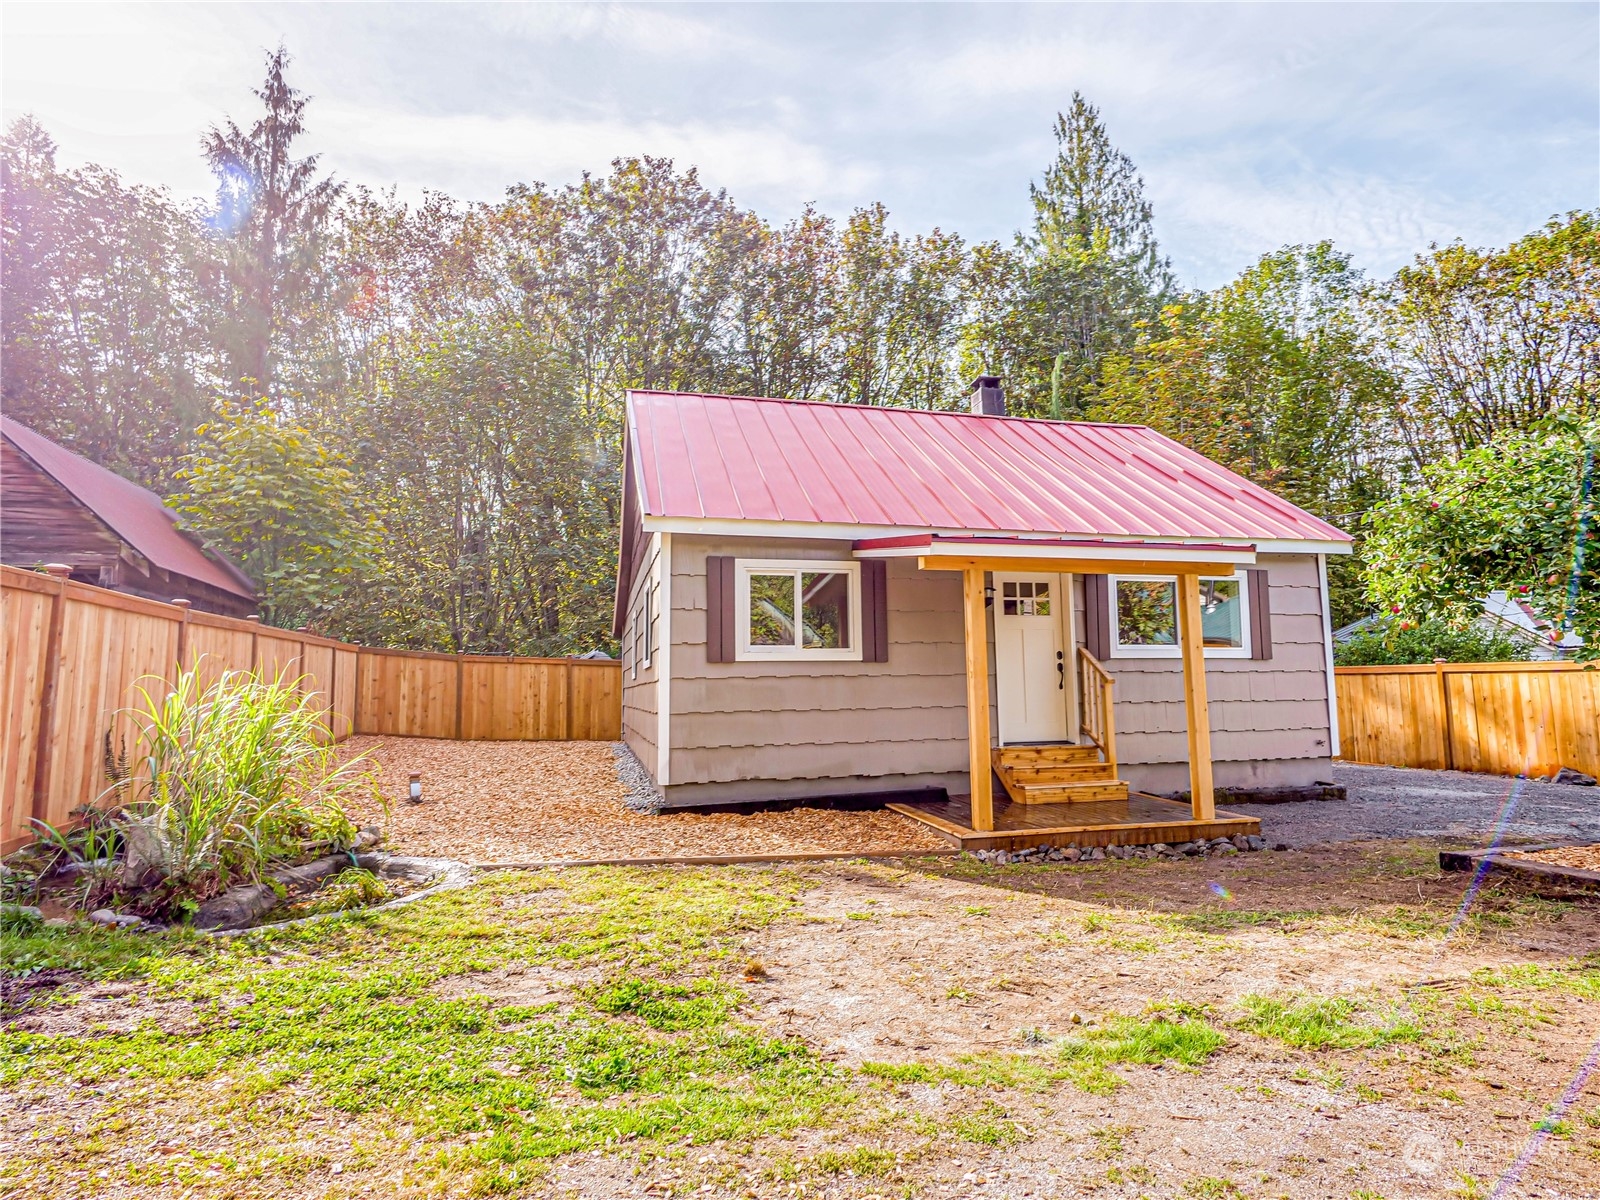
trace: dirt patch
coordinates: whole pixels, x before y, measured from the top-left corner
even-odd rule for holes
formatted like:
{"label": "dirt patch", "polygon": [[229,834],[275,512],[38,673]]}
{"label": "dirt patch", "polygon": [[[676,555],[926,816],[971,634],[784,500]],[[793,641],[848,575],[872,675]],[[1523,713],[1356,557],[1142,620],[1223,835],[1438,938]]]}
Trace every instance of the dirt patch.
{"label": "dirt patch", "polygon": [[180,1034],[197,1027],[199,1023],[193,1005],[186,1001],[151,1001],[146,997],[144,988],[131,984],[108,984],[88,987],[76,993],[55,992],[48,1005],[26,1008],[5,1019],[4,1026],[8,1030],[58,1036],[84,1037],[131,1033],[149,1024],[166,1035]]}
{"label": "dirt patch", "polygon": [[[1421,881],[1380,877],[1357,880],[1330,913],[1326,881],[1320,889],[1303,872],[1305,856],[1268,855],[1269,862],[1248,868],[1230,861],[1037,871],[1030,880],[1025,868],[973,878],[951,877],[940,864],[921,872],[881,867],[807,869],[828,882],[805,895],[806,921],[783,923],[748,939],[745,949],[767,974],[748,983],[754,1021],[772,1031],[799,1036],[842,1062],[950,1060],[982,1050],[1021,1049],[1029,1037],[1056,1037],[1114,1013],[1136,1014],[1154,1001],[1233,1007],[1243,995],[1299,991],[1338,995],[1428,981],[1447,984],[1504,961],[1504,949],[1481,939],[1450,944],[1391,928],[1398,904],[1415,898]],[[1600,905],[1552,922],[1521,943],[1542,955],[1583,954],[1600,939]],[[1422,891],[1435,905],[1460,892],[1459,880],[1440,877]],[[1317,909],[1328,928],[1285,934],[1284,922],[1307,921]],[[1234,899],[1225,902],[1208,887],[1222,874]],[[1258,924],[1228,925],[1247,904]]]}
{"label": "dirt patch", "polygon": [[69,988],[79,982],[82,977],[75,971],[63,968],[48,968],[17,977],[6,975],[0,977],[0,1019],[26,1008],[30,1004],[49,997],[58,989]]}
{"label": "dirt patch", "polygon": [[[885,811],[853,812],[803,808],[782,812],[647,815],[628,808],[610,742],[477,742],[361,736],[343,743],[351,754],[369,750],[380,768],[382,794],[390,800],[387,848],[403,853],[487,862],[541,861],[740,854],[905,851],[941,848],[946,844],[914,821]],[[410,772],[422,772],[425,803],[413,806],[404,800]],[[375,810],[357,813],[361,822],[382,818]]]}
{"label": "dirt patch", "polygon": [[570,1001],[572,989],[578,985],[597,981],[602,973],[596,969],[566,969],[542,965],[526,965],[446,977],[429,987],[431,994],[443,999],[484,998],[499,1006],[533,1007]]}
{"label": "dirt patch", "polygon": [[1503,856],[1514,858],[1531,860],[1552,865],[1592,871],[1600,871],[1600,844],[1595,845],[1568,847],[1538,851],[1518,852],[1508,852]]}
{"label": "dirt patch", "polygon": [[[919,1192],[1023,1197],[1040,1195],[1267,1196],[1314,1200],[1337,1196],[1445,1197],[1468,1194],[1467,1175],[1491,1188],[1525,1149],[1552,1101],[1570,1087],[1600,1037],[1600,1009],[1572,995],[1550,991],[1502,993],[1508,1004],[1527,1006],[1527,1018],[1486,1017],[1466,1001],[1478,970],[1569,960],[1600,945],[1600,902],[1549,903],[1516,881],[1490,880],[1472,898],[1493,920],[1450,926],[1470,882],[1428,867],[1433,846],[1375,844],[1324,854],[1266,854],[1238,860],[991,870],[935,860],[915,866],[809,866],[803,916],[744,939],[765,975],[747,982],[748,1018],[772,1032],[799,1038],[839,1063],[956,1064],[974,1054],[1031,1054],[1040,1042],[1101,1027],[1111,1014],[1136,1015],[1153,1003],[1204,1006],[1228,1043],[1197,1071],[1169,1065],[1117,1067],[1124,1084],[1110,1096],[1089,1095],[1069,1085],[1005,1091],[926,1082],[890,1085],[893,1105],[949,1126],[978,1114],[1011,1130],[1018,1144],[1000,1147],[893,1137],[885,1144],[900,1155],[895,1184],[824,1177],[827,1196],[896,1195],[906,1180]],[[1459,1055],[1410,1047],[1368,1051],[1303,1051],[1231,1027],[1242,997],[1250,995],[1381,996],[1384,1003],[1432,1005],[1442,1031],[1468,1049]],[[1505,1196],[1596,1197],[1600,1086],[1578,1083],[1572,1121],[1539,1148]],[[843,1134],[785,1150],[801,1160],[879,1142]]]}

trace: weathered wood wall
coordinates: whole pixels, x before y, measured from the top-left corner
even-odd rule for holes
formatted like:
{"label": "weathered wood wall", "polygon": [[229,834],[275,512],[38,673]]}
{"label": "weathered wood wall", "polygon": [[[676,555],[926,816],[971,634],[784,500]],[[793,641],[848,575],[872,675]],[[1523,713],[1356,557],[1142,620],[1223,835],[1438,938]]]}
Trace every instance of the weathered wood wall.
{"label": "weathered wood wall", "polygon": [[178,666],[197,669],[203,686],[227,670],[257,670],[264,676],[292,678],[324,708],[330,736],[339,741],[353,733],[498,740],[618,740],[621,732],[621,672],[617,661],[460,656],[368,648],[143,599],[41,573],[0,565],[0,679],[6,718],[0,734],[0,853],[31,841],[33,817],[60,826],[71,823],[73,810],[105,800],[104,739],[138,757],[137,730],[126,710],[142,704],[142,690],[163,695]]}
{"label": "weathered wood wall", "polygon": [[1561,765],[1600,776],[1600,664],[1541,662],[1335,668],[1342,759],[1346,761],[1510,775],[1548,775]]}

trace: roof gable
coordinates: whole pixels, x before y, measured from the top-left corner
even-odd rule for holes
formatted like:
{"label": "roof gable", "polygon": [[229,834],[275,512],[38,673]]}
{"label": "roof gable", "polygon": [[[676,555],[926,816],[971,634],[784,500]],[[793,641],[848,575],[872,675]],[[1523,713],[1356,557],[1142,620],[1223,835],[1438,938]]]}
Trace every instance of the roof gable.
{"label": "roof gable", "polygon": [[633,391],[628,396],[629,443],[644,516],[649,518],[1029,534],[1312,542],[1343,550],[1351,537],[1322,520],[1147,427],[1069,422],[704,394]]}
{"label": "roof gable", "polygon": [[160,569],[212,586],[253,602],[256,596],[249,578],[231,564],[209,555],[177,527],[177,517],[158,495],[68,450],[6,417],[0,416],[0,434],[135,550]]}

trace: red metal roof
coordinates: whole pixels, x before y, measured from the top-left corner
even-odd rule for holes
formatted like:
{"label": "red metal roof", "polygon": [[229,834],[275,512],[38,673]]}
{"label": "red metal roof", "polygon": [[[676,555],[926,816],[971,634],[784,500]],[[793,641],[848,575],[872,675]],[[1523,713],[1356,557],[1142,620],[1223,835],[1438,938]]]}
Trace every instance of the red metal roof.
{"label": "red metal roof", "polygon": [[154,565],[166,571],[210,585],[252,601],[257,597],[247,576],[227,562],[213,558],[176,527],[177,516],[158,495],[66,449],[10,419],[0,416],[0,433],[125,541]]}
{"label": "red metal roof", "polygon": [[1101,537],[1208,538],[1348,544],[1351,536],[1148,427],[1053,421],[744,397],[636,391],[628,396],[628,438],[646,517],[781,522],[816,525]]}

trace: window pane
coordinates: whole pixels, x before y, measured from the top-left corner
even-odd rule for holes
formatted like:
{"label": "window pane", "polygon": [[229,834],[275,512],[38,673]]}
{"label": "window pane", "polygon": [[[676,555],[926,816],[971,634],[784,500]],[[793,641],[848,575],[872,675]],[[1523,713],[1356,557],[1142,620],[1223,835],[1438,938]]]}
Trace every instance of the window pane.
{"label": "window pane", "polygon": [[1206,647],[1238,648],[1243,646],[1240,586],[1238,579],[1223,580],[1200,580],[1200,593],[1202,641]]}
{"label": "window pane", "polygon": [[1175,583],[1154,581],[1117,581],[1118,643],[1127,646],[1168,646],[1177,644],[1175,610]]}
{"label": "window pane", "polygon": [[791,573],[780,574],[751,574],[750,579],[750,619],[749,642],[751,646],[795,646],[794,603],[795,576]]}
{"label": "window pane", "polygon": [[849,648],[849,574],[844,572],[805,572],[801,574],[803,647],[823,649]]}

